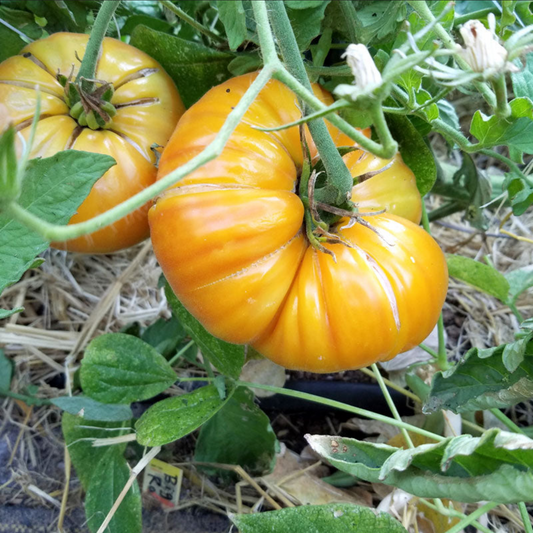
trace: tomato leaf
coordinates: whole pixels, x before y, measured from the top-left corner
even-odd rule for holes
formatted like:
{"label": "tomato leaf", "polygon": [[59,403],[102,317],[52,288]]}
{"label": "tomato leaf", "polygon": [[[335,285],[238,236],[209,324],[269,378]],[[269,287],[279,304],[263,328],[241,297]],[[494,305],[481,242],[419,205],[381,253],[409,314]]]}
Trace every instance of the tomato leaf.
{"label": "tomato leaf", "polygon": [[486,293],[495,297],[504,303],[507,301],[509,292],[509,283],[506,278],[493,267],[463,256],[448,254],[447,260],[449,275],[467,283]]}
{"label": "tomato leaf", "polygon": [[401,115],[388,114],[386,118],[393,137],[398,143],[400,152],[404,161],[415,174],[418,189],[422,196],[431,190],[436,179],[437,175],[437,169],[432,151],[425,142],[423,138],[408,118]]}
{"label": "tomato leaf", "polygon": [[[60,224],[67,224],[89,192],[93,185],[115,162],[111,156],[99,154],[69,150],[58,153],[50,158],[31,160],[28,164],[19,201],[20,205],[32,213],[49,222]],[[24,225],[8,215],[0,214],[0,285],[0,293],[8,286],[18,281],[24,272],[33,265],[37,255],[48,248],[49,243]]]}
{"label": "tomato leaf", "polygon": [[5,319],[16,313],[24,311],[24,307],[18,307],[10,310],[0,309],[0,320]]}
{"label": "tomato leaf", "polygon": [[0,391],[6,391],[10,390],[10,386],[13,373],[13,362],[7,357],[2,349],[0,349]]}
{"label": "tomato leaf", "polygon": [[413,449],[401,450],[387,445],[334,436],[306,436],[313,450],[330,462],[334,467],[372,483],[383,483],[399,488],[416,496],[434,498],[447,498],[466,503],[485,500],[503,503],[514,503],[522,501],[530,501],[533,497],[533,440],[523,435],[490,429],[481,437],[466,435],[451,437],[434,444],[426,444]]}
{"label": "tomato leaf", "polygon": [[[92,443],[94,439],[116,437],[129,433],[131,429],[129,423],[123,422],[119,423],[115,422],[90,421],[80,417],[72,415],[68,413],[63,413],[62,420],[62,431],[65,442],[68,447],[69,453],[79,479],[86,491],[96,467],[109,448],[107,447],[94,447]],[[126,442],[112,445],[121,453],[124,453],[126,446]]]}
{"label": "tomato leaf", "polygon": [[165,286],[165,292],[169,303],[173,312],[199,347],[202,352],[209,360],[222,374],[235,379],[239,377],[245,358],[245,351],[244,346],[237,345],[226,342],[216,338],[206,331],[204,327],[188,312],[174,294],[168,283]]}
{"label": "tomato leaf", "polygon": [[482,145],[487,148],[497,145],[505,145],[529,154],[533,153],[533,103],[529,98],[523,97],[513,99],[510,103],[512,113],[510,117],[505,119],[494,116],[488,117],[478,110],[473,117],[470,128],[470,133],[475,136]]}
{"label": "tomato leaf", "polygon": [[378,513],[369,508],[345,503],[335,503],[335,504],[303,506],[282,509],[277,511],[236,515],[230,515],[231,520],[238,528],[241,533],[269,533],[273,531],[277,533],[380,533],[406,533],[406,529],[390,515],[382,512]]}
{"label": "tomato leaf", "polygon": [[91,341],[87,348],[83,359],[80,373],[82,388],[87,395],[96,400],[105,403],[129,404],[134,401],[146,400],[160,393],[172,385],[176,380],[176,375],[164,357],[148,344],[133,336],[120,333],[108,333],[100,336]]}
{"label": "tomato leaf", "polygon": [[110,405],[104,404],[90,398],[82,396],[61,396],[50,400],[52,404],[73,415],[77,415],[84,419],[107,422],[118,422],[130,420],[133,416],[132,412],[129,406],[125,405]]}
{"label": "tomato leaf", "polygon": [[533,286],[533,265],[528,265],[528,266],[507,272],[505,275],[510,287],[509,292],[508,299],[513,305],[521,294]]}
{"label": "tomato leaf", "polygon": [[145,342],[152,346],[162,355],[166,358],[174,354],[178,346],[182,343],[186,336],[185,329],[173,315],[169,321],[163,318],[159,319],[144,330],[140,337]]}
{"label": "tomato leaf", "polygon": [[330,1],[331,0],[321,0],[312,3],[308,2],[293,2],[291,7],[290,3],[286,5],[287,9],[287,14],[290,20],[299,49],[303,51],[307,49],[314,38],[320,34],[321,26],[325,15],[325,11]]}
{"label": "tomato leaf", "polygon": [[237,76],[258,70],[262,65],[262,60],[257,52],[253,52],[251,53],[243,54],[239,55],[229,63],[228,68],[232,75]]}
{"label": "tomato leaf", "polygon": [[192,432],[203,424],[225,405],[233,393],[233,386],[226,391],[226,397],[222,400],[216,386],[212,384],[178,397],[172,397],[159,402],[146,411],[136,423],[137,441],[143,446],[160,446],[177,440]]}
{"label": "tomato leaf", "polygon": [[230,53],[214,50],[201,44],[189,41],[139,25],[134,30],[131,36],[130,44],[145,52],[158,61],[175,82],[184,105],[188,108],[204,95],[210,89],[231,77],[228,67],[229,63],[234,59],[235,55]]}
{"label": "tomato leaf", "polygon": [[439,372],[435,374],[423,411],[427,413],[443,410],[449,410],[457,413],[494,408],[502,408],[509,407],[521,402],[528,402],[533,395],[533,343],[530,334],[517,342],[482,350],[474,347],[468,351],[463,360],[446,372]]}
{"label": "tomato leaf", "polygon": [[402,2],[390,2],[386,0],[379,0],[368,3],[360,3],[361,7],[357,9],[355,22],[357,29],[357,36],[360,43],[367,44],[373,41],[381,42],[389,39],[395,35],[400,25],[406,18],[406,5]]}
{"label": "tomato leaf", "polygon": [[[248,388],[238,388],[233,395],[221,409],[202,426],[197,440],[194,459],[200,462],[218,463],[239,465],[252,475],[260,475],[272,469],[275,458],[276,446],[277,442],[268,417],[255,403],[253,394]],[[228,471],[219,470],[211,468],[207,471],[212,474],[216,473],[228,477]]]}
{"label": "tomato leaf", "polygon": [[516,97],[525,97],[533,100],[533,55],[531,53],[526,56],[525,67],[517,72],[511,73],[511,77],[514,93]]}
{"label": "tomato leaf", "polygon": [[[114,446],[104,448],[105,452],[98,463],[94,468],[94,472],[88,485],[85,504],[86,508],[87,525],[92,533],[96,533],[105,519],[128,480],[130,476],[130,469],[121,451]],[[135,480],[118,508],[106,529],[106,533],[142,533],[142,519],[141,512],[142,508],[140,490],[137,482]]]}
{"label": "tomato leaf", "polygon": [[243,5],[242,0],[217,0],[217,7],[221,21],[224,25],[229,44],[231,50],[235,50],[246,40],[247,36],[246,14]]}

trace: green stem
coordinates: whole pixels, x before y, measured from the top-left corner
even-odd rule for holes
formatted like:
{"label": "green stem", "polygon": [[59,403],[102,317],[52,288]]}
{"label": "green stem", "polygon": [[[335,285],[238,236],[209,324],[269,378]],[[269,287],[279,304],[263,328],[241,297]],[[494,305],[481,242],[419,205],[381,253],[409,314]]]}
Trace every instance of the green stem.
{"label": "green stem", "polygon": [[[347,65],[326,67],[324,66],[316,66],[305,62],[305,67],[308,72],[313,75],[318,76],[322,75],[332,77],[353,77],[351,70]],[[344,49],[347,45],[343,45]]]}
{"label": "green stem", "polygon": [[120,204],[90,220],[76,224],[65,226],[49,223],[34,215],[14,202],[7,206],[6,211],[48,241],[64,241],[88,234],[113,223],[142,206],[153,198],[178,182],[193,171],[219,156],[232,133],[241,121],[248,108],[272,76],[274,69],[266,66],[257,77],[231,113],[213,141],[198,155],[157,182]]}
{"label": "green stem", "polygon": [[[378,143],[368,138],[360,131],[349,124],[339,116],[333,114],[328,117],[328,121],[356,142],[365,150],[370,152],[384,159],[389,159],[396,155],[394,151],[387,150]],[[303,86],[299,81],[283,68],[274,73],[274,77],[281,81],[291,89],[296,95],[307,103],[312,108],[319,111],[326,111],[328,107]]]}
{"label": "green stem", "polygon": [[[110,22],[120,2],[121,1],[104,1],[102,3],[90,35],[82,62],[77,77],[78,82],[81,78],[90,79],[96,78],[96,68],[101,47]],[[89,82],[85,82],[86,88],[88,91],[93,85]]]}
{"label": "green stem", "polygon": [[352,413],[361,416],[371,419],[390,424],[390,425],[416,433],[437,441],[442,441],[446,439],[439,435],[398,420],[363,409],[359,408],[326,398],[307,393],[274,386],[242,381],[235,382],[239,386],[265,390],[276,393],[309,401]]}
{"label": "green stem", "polygon": [[500,13],[498,6],[494,6],[490,7],[476,11],[457,16],[454,19],[454,28],[465,23],[470,20],[479,20],[485,17],[489,14],[492,13],[496,15]]}
{"label": "green stem", "polygon": [[[378,366],[374,363],[372,366],[372,370],[377,380],[381,390],[388,405],[393,415],[395,420],[402,422],[401,418],[392,398],[388,389],[384,381]],[[400,428],[400,430],[406,443],[409,448],[414,448],[414,445],[409,435],[408,431],[404,428]]]}
{"label": "green stem", "polygon": [[182,20],[210,39],[220,44],[225,42],[225,39],[217,34],[216,34],[197,21],[180,8],[168,0],[160,0],[160,3],[170,11]]}
{"label": "green stem", "polygon": [[191,340],[191,341],[176,353],[168,362],[169,366],[173,366],[180,357],[193,345],[195,341]]}
{"label": "green stem", "polygon": [[344,24],[349,36],[350,42],[354,44],[360,42],[357,36],[358,32],[358,29],[356,25],[358,18],[355,7],[351,1],[341,1],[336,3],[340,8],[343,18]]}
{"label": "green stem", "polygon": [[[326,28],[323,32],[315,49],[313,55],[313,65],[319,67],[323,65],[331,47],[332,38],[333,30],[330,28]],[[314,82],[318,79],[318,75],[312,76],[312,80],[310,76],[310,81]]]}
{"label": "green stem", "polygon": [[533,533],[533,528],[530,515],[529,514],[527,510],[526,506],[524,502],[520,502],[518,505],[520,513],[524,526],[525,532],[528,533]]}
{"label": "green stem", "polygon": [[[415,10],[420,17],[428,23],[433,23],[436,19],[424,0],[407,0],[409,5]],[[454,40],[440,23],[436,23],[434,27],[434,31],[448,49],[455,50],[457,45]],[[483,82],[473,82],[473,84],[491,107],[495,107],[496,103],[496,97],[488,85]],[[455,59],[458,65],[465,71],[471,71],[470,67],[464,59],[456,54]]]}
{"label": "green stem", "polygon": [[13,392],[8,390],[0,390],[0,397],[3,396],[9,397],[23,401],[27,406],[35,405],[39,406],[44,405],[52,405],[52,402],[48,399],[42,398],[38,398]]}
{"label": "green stem", "polygon": [[[450,364],[447,358],[446,346],[444,332],[444,325],[442,311],[437,322],[438,336],[438,351],[437,355],[438,363],[440,370],[444,371],[450,368]],[[424,229],[430,234],[431,234],[428,216],[424,200],[422,202],[422,221]]]}
{"label": "green stem", "polygon": [[269,132],[285,130],[286,129],[308,123],[319,118],[325,117],[334,113],[340,109],[346,108],[351,106],[351,103],[343,100],[338,100],[322,111],[317,112],[308,114],[304,116],[300,119],[296,121],[284,124],[281,126],[269,128],[262,128],[254,126],[253,125],[253,129],[257,129],[258,131]]}
{"label": "green stem", "polygon": [[496,115],[502,118],[506,118],[510,116],[512,111],[510,106],[508,102],[506,80],[505,75],[501,73],[492,83],[493,88],[496,95],[496,104],[495,111]]}
{"label": "green stem", "polygon": [[423,343],[421,343],[420,342],[419,347],[425,351],[429,354],[436,359],[438,359],[438,353]]}
{"label": "green stem", "polygon": [[392,153],[396,153],[398,149],[398,143],[393,139],[385,118],[382,107],[381,102],[375,102],[369,110],[372,117],[374,127],[384,150]]}
{"label": "green stem", "polygon": [[[422,498],[418,501],[424,505],[436,511],[445,516],[456,518],[464,519],[468,518],[468,516],[454,509],[445,508],[440,500],[436,500],[440,502],[437,506]],[[470,523],[474,526],[480,531],[484,533],[493,533],[491,530],[480,524],[477,520],[474,520]]]}
{"label": "green stem", "polygon": [[507,165],[509,169],[516,173],[521,179],[531,187],[533,187],[533,180],[528,176],[526,176],[518,166],[517,164],[507,157],[493,150],[489,149],[483,149],[478,152],[501,161]]}
{"label": "green stem", "polygon": [[273,67],[282,67],[278,57],[271,29],[266,5],[264,1],[257,1],[252,3],[256,25],[261,51],[265,65],[270,65]]}
{"label": "green stem", "polygon": [[[329,182],[338,190],[337,205],[344,205],[350,193],[353,185],[353,179],[334,143],[323,120],[318,120],[308,125],[310,131],[327,174]],[[289,72],[304,86],[307,91],[312,91],[311,84],[307,76],[302,57],[283,2],[272,0],[266,0],[269,17],[283,58]],[[306,111],[304,107],[304,115]]]}
{"label": "green stem", "polygon": [[525,435],[522,429],[518,426],[508,417],[499,409],[493,408],[489,411],[501,422],[512,432],[520,434]]}
{"label": "green stem", "polygon": [[459,533],[468,526],[472,524],[485,513],[498,506],[500,504],[493,502],[489,502],[484,505],[480,507],[475,511],[470,514],[463,519],[457,524],[447,531],[447,533]]}

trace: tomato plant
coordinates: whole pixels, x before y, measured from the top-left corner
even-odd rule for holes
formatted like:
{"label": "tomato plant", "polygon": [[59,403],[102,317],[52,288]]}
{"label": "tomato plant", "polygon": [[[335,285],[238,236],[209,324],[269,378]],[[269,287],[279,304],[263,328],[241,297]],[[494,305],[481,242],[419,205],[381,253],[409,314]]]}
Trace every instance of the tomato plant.
{"label": "tomato plant", "polygon": [[[330,531],[389,532],[533,531],[530,515],[533,498],[533,351],[531,237],[533,126],[533,17],[526,1],[209,0],[28,1],[0,0],[0,321],[0,398],[7,415],[0,425],[0,442],[7,440],[13,477],[0,480],[0,521],[31,491],[57,504],[57,528],[62,531],[76,481],[68,471],[70,460],[85,493],[86,526],[93,533],[141,533],[144,500],[176,511],[208,498],[208,507],[219,512],[226,532],[231,520],[241,533]],[[122,254],[74,256],[46,251],[49,246],[79,251],[107,252],[137,243],[150,232],[152,241]],[[310,449],[324,460],[306,467]],[[59,409],[64,443],[56,435]],[[30,439],[34,429],[51,438]]]}
{"label": "tomato plant", "polygon": [[[64,149],[71,149],[106,154],[114,157],[117,163],[96,184],[71,220],[71,224],[89,220],[126,200],[154,182],[156,175],[156,156],[150,147],[165,144],[184,108],[174,84],[158,63],[144,53],[115,39],[105,38],[95,75],[109,95],[101,110],[105,117],[104,122],[95,111],[100,104],[90,94],[84,102],[73,105],[64,77],[70,78],[67,83],[72,84],[87,45],[88,34],[56,33],[49,37],[29,44],[18,55],[10,57],[0,64],[0,99],[5,105],[13,123],[20,134],[18,146],[19,156],[29,137],[38,93],[41,99],[41,115],[30,154],[30,158],[49,157]],[[107,253],[130,247],[148,237],[147,211],[150,205],[146,204],[113,224],[92,233],[54,246],[76,252],[93,253]],[[88,126],[87,114],[93,126]]]}
{"label": "tomato plant", "polygon": [[[365,217],[368,227],[358,224],[348,229],[346,217],[335,222],[335,233],[343,242],[325,245],[331,256],[315,249],[308,241],[303,226],[304,204],[295,192],[303,160],[299,131],[296,127],[276,132],[263,132],[257,128],[274,128],[300,118],[295,95],[279,82],[271,81],[256,99],[229,140],[221,156],[190,175],[158,199],[150,214],[151,237],[155,253],[173,290],[188,310],[214,335],[229,342],[248,344],[283,367],[318,372],[331,372],[367,366],[380,360],[387,360],[421,342],[435,326],[447,290],[447,270],[444,256],[431,237],[416,225],[421,217],[420,199],[414,176],[398,155],[390,163],[358,150],[343,157],[355,181],[373,171],[378,173],[353,186],[352,198],[362,213],[385,209],[385,213]],[[255,76],[251,74],[232,79],[210,91],[184,115],[161,157],[159,178],[192,158],[210,142]],[[340,146],[348,140],[331,127],[336,144]],[[316,148],[310,146],[311,156],[316,155]]]}

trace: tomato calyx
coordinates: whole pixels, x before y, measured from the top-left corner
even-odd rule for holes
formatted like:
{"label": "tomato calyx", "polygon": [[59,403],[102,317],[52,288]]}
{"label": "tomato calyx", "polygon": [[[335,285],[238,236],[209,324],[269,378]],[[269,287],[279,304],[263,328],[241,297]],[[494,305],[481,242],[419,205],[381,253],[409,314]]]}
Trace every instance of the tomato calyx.
{"label": "tomato calyx", "polygon": [[73,70],[68,77],[59,73],[57,76],[58,81],[63,85],[65,92],[65,101],[70,108],[70,116],[76,120],[80,126],[87,126],[93,130],[106,129],[111,126],[113,116],[115,116],[117,111],[111,102],[114,93],[114,89],[112,84],[103,80],[93,79],[87,79],[81,76],[78,80],[72,81]]}

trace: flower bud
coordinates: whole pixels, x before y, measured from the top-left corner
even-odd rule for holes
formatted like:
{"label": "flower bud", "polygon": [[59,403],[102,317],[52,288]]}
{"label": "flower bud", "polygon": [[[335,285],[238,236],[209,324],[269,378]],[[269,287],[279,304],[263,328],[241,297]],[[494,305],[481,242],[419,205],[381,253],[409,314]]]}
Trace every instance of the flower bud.
{"label": "flower bud", "polygon": [[463,38],[465,46],[461,51],[461,55],[471,68],[476,72],[483,73],[489,70],[496,71],[509,70],[507,61],[508,53],[506,49],[499,43],[494,32],[488,29],[479,20],[469,20],[461,27],[460,32]]}
{"label": "flower bud", "polygon": [[373,60],[366,46],[362,44],[350,44],[346,50],[342,57],[346,57],[346,61],[350,67],[355,78],[355,86],[362,91],[368,91],[373,87],[379,86],[382,81],[382,77]]}

